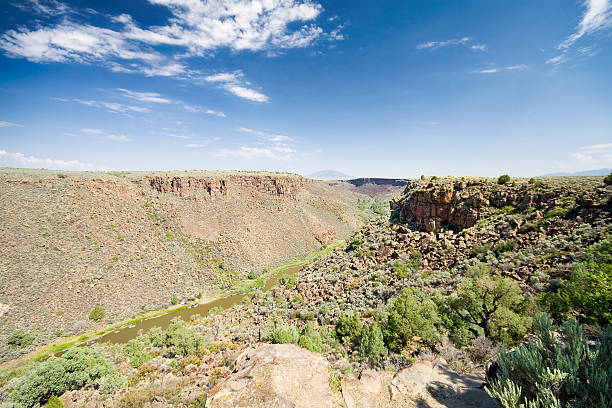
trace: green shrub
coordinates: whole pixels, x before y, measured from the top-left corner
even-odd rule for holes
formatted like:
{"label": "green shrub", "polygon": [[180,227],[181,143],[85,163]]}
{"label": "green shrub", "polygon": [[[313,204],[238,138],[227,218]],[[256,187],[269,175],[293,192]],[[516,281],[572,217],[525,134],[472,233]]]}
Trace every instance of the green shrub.
{"label": "green shrub", "polygon": [[57,177],[63,179],[67,177],[65,174],[60,174],[62,173],[58,174],[57,173]]}
{"label": "green shrub", "polygon": [[365,241],[365,238],[360,234],[356,234],[352,239],[347,249],[351,250],[355,250],[359,248]]}
{"label": "green shrub", "polygon": [[421,180],[425,180],[425,175],[422,174],[420,177]]}
{"label": "green shrub", "polygon": [[285,326],[280,318],[275,318],[272,323],[268,328],[264,337],[265,340],[270,341],[275,344],[293,344],[298,343],[299,339],[298,329],[294,326]]}
{"label": "green shrub", "polygon": [[498,180],[498,184],[502,185],[510,181],[511,179],[511,177],[509,175],[505,174],[500,176],[499,176]]}
{"label": "green shrub", "polygon": [[34,335],[26,333],[22,330],[15,330],[6,340],[7,345],[11,346],[24,348],[30,346],[34,339]]}
{"label": "green shrub", "polygon": [[223,307],[219,306],[216,306],[212,308],[206,313],[206,316],[209,316],[222,313],[224,311]]}
{"label": "green shrub", "polygon": [[89,315],[89,319],[97,322],[101,320],[105,317],[106,313],[105,308],[104,308],[100,306],[96,305],[92,310]]}
{"label": "green shrub", "polygon": [[383,336],[386,344],[389,349],[395,351],[399,351],[407,345],[413,342],[413,337],[418,336],[424,343],[431,344],[435,343],[438,336],[436,324],[440,322],[436,304],[432,301],[430,297],[418,288],[404,288],[399,295],[390,301],[390,303],[381,315],[381,327]]}
{"label": "green shrub", "polygon": [[493,249],[497,256],[498,256],[503,253],[510,252],[516,249],[517,245],[515,241],[510,240],[506,240],[508,241],[501,241],[496,244]]}
{"label": "green shrub", "polygon": [[65,406],[65,404],[56,396],[54,395],[50,397],[46,405],[44,406],[47,408],[64,408]]}
{"label": "green shrub", "polygon": [[344,313],[340,316],[336,322],[334,333],[337,339],[346,344],[350,344],[355,340],[361,335],[362,325],[360,318],[359,313],[355,312],[352,316]]}
{"label": "green shrub", "polygon": [[[599,334],[594,347],[590,347],[581,327],[574,319],[567,320],[561,327],[554,327],[549,317],[543,314],[539,314],[534,317],[533,322],[537,339],[508,353],[503,347],[498,354],[499,371],[497,376],[486,389],[487,393],[498,401],[503,408],[527,407],[540,408],[556,407],[603,408],[612,406],[612,331],[610,327]],[[556,337],[555,331],[561,335]]]}
{"label": "green shrub", "polygon": [[132,339],[125,344],[122,349],[122,354],[130,358],[129,362],[132,367],[137,368],[147,361],[148,361],[153,357],[145,351],[145,344],[138,339]]}
{"label": "green shrub", "polygon": [[533,177],[529,179],[528,182],[529,184],[533,184],[537,182],[536,181]]}
{"label": "green shrub", "polygon": [[313,352],[322,352],[322,345],[323,343],[321,337],[310,323],[309,323],[304,326],[301,332],[298,341],[298,345]]}
{"label": "green shrub", "polygon": [[374,321],[371,326],[367,326],[363,327],[359,341],[359,345],[358,352],[360,356],[368,358],[369,362],[373,365],[379,364],[381,360],[388,352],[384,342],[384,339],[381,328],[378,322]]}
{"label": "green shrub", "polygon": [[583,261],[575,265],[574,269],[567,280],[560,283],[554,291],[541,295],[542,302],[555,317],[559,318],[565,316],[569,313],[576,315],[579,319],[591,324],[601,325],[612,324],[612,236],[608,236],[599,242],[588,247]]}
{"label": "green shrub", "polygon": [[612,173],[611,173],[604,178],[604,183],[607,187],[607,185],[612,185]]}
{"label": "green shrub", "polygon": [[154,347],[167,348],[170,353],[177,355],[186,356],[210,345],[210,341],[200,333],[193,327],[179,317],[175,317],[171,322],[167,330],[164,330],[158,327],[153,327],[148,333],[138,336],[137,340],[141,342],[145,345],[150,345]]}
{"label": "green shrub", "polygon": [[120,373],[115,371],[101,378],[98,382],[100,392],[105,393],[113,393],[113,392],[128,387],[128,381],[126,377]]}
{"label": "green shrub", "polygon": [[556,218],[564,218],[566,215],[568,211],[567,209],[560,207],[551,210],[546,213],[545,217],[548,221],[549,220]]}
{"label": "green shrub", "polygon": [[67,350],[61,357],[55,359],[51,358],[37,365],[34,369],[15,389],[11,395],[12,401],[18,406],[30,407],[45,404],[53,395],[61,395],[66,391],[79,389],[88,386],[97,386],[99,379],[110,374],[115,371],[113,364],[106,360],[99,349],[78,347]]}
{"label": "green shrub", "polygon": [[292,289],[296,286],[297,282],[297,275],[293,274],[287,274],[289,275],[284,275],[279,279],[279,283],[284,286],[285,286],[286,289]]}
{"label": "green shrub", "polygon": [[430,180],[434,181],[439,179],[438,178],[437,176],[436,176],[431,176]]}
{"label": "green shrub", "polygon": [[175,295],[177,294],[173,294],[171,298],[171,304],[174,305],[178,304],[179,300],[179,298]]}
{"label": "green shrub", "polygon": [[249,277],[247,278],[252,280],[257,278],[255,277],[257,277],[255,272],[254,271],[250,271],[247,277]]}

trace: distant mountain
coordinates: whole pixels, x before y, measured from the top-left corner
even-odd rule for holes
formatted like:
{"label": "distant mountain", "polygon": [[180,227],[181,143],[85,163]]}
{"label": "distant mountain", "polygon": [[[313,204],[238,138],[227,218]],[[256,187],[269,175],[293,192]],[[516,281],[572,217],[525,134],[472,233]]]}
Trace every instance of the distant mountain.
{"label": "distant mountain", "polygon": [[555,173],[547,174],[540,177],[566,176],[600,176],[607,175],[611,173],[612,173],[612,169],[598,169],[596,170],[590,170],[573,173]]}
{"label": "distant mountain", "polygon": [[332,170],[323,170],[314,173],[307,176],[309,178],[324,180],[339,180],[350,179],[354,177],[338,171]]}

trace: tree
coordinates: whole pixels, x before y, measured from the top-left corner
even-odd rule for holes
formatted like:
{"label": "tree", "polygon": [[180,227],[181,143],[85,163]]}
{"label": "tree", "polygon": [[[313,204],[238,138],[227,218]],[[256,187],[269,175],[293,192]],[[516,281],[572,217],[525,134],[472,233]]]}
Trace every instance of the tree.
{"label": "tree", "polygon": [[612,173],[611,173],[604,178],[604,183],[607,187],[607,185],[612,185]]}
{"label": "tree", "polygon": [[387,349],[385,345],[381,328],[378,322],[374,321],[371,326],[367,326],[363,327],[359,343],[358,354],[363,357],[367,357],[371,364],[375,365],[379,363],[383,356],[387,355]]}
{"label": "tree", "polygon": [[337,339],[341,341],[346,344],[352,343],[356,339],[360,336],[363,327],[360,318],[359,313],[355,312],[353,315],[343,314],[338,318],[334,332]]}
{"label": "tree", "polygon": [[511,178],[508,174],[504,174],[504,175],[499,176],[498,180],[498,184],[502,185],[510,181],[511,179]]}
{"label": "tree", "polygon": [[416,341],[415,337],[419,337],[424,343],[433,344],[436,340],[438,335],[436,324],[440,322],[436,304],[432,301],[430,297],[421,290],[417,288],[404,288],[398,296],[391,301],[390,304],[382,314],[382,331],[386,344],[390,350],[399,351],[407,345]]}
{"label": "tree", "polygon": [[498,275],[491,276],[485,264],[478,264],[468,270],[467,275],[462,281],[456,295],[448,299],[450,310],[455,312],[467,324],[467,328],[476,338],[481,334],[494,340],[512,342],[520,340],[525,333],[530,324],[530,319],[524,315],[527,302],[519,286],[515,283]]}

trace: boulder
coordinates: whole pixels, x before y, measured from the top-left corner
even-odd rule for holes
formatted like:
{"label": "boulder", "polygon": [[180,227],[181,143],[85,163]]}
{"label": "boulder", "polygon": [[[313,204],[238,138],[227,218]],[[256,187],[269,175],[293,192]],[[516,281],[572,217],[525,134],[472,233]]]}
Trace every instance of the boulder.
{"label": "boulder", "polygon": [[265,408],[263,407],[298,408],[332,407],[332,397],[329,381],[328,362],[323,356],[311,352],[294,345],[284,344],[264,344],[243,353],[236,362],[236,372],[209,391],[206,408],[238,407]]}

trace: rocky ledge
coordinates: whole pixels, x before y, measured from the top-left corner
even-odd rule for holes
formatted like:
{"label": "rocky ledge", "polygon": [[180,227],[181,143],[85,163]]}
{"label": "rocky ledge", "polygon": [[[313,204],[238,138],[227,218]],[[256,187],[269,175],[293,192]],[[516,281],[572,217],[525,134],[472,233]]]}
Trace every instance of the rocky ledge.
{"label": "rocky ledge", "polygon": [[[398,212],[400,222],[409,224],[426,231],[434,231],[444,227],[449,227],[456,230],[472,227],[492,209],[500,209],[510,206],[522,211],[531,209],[540,211],[554,208],[560,198],[575,199],[576,203],[584,207],[597,207],[609,205],[603,198],[607,190],[599,178],[576,178],[574,180],[554,183],[549,180],[540,181],[521,179],[501,185],[494,179],[468,179],[464,180],[450,179],[411,181],[405,189],[403,195],[391,201],[391,209]],[[596,189],[587,188],[587,184],[599,183],[602,186]]]}
{"label": "rocky ledge", "polygon": [[149,178],[150,185],[156,191],[163,193],[175,193],[184,198],[213,198],[226,195],[231,194],[243,188],[250,188],[260,192],[283,198],[295,198],[298,192],[302,190],[307,180],[297,175],[285,176],[255,175],[229,175],[225,177],[161,176],[154,176]]}

